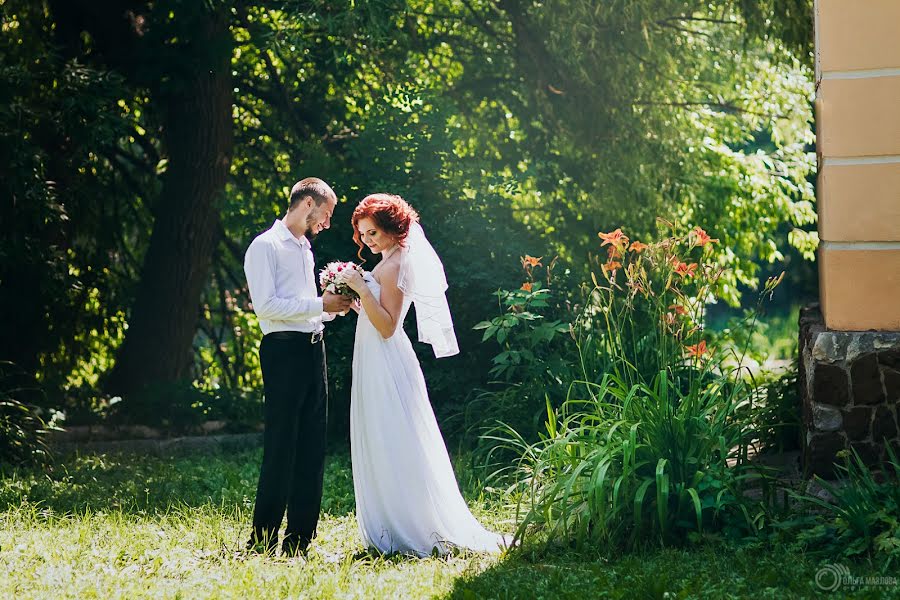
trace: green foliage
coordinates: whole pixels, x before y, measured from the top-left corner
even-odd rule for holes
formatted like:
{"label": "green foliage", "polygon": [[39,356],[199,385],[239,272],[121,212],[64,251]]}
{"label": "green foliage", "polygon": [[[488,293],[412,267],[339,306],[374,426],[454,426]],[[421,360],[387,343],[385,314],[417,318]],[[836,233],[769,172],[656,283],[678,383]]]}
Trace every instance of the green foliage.
{"label": "green foliage", "polygon": [[[546,370],[566,380],[563,324],[571,321],[571,310],[528,309],[544,318],[510,327],[534,341],[516,340],[501,359],[470,327],[494,316],[485,299],[492,290],[518,288],[514,258],[543,251],[558,258],[566,279],[582,280],[595,265],[579,259],[595,250],[595,232],[620,225],[643,236],[653,233],[659,213],[678,223],[703,221],[723,243],[711,252],[717,265],[728,268],[719,283],[718,297],[736,303],[740,284],[756,285],[760,262],[780,261],[789,245],[812,251],[811,120],[810,2],[617,0],[602,6],[580,0],[555,0],[549,4],[395,0],[385,3],[193,3],[174,0],[136,4],[132,27],[147,27],[135,44],[118,48],[94,29],[88,34],[77,4],[2,2],[2,175],[5,211],[16,232],[1,244],[3,286],[33,292],[34,299],[6,307],[22,317],[10,328],[16,362],[37,375],[58,407],[76,410],[66,398],[99,396],[125,334],[169,163],[164,103],[195,59],[196,21],[211,11],[229,22],[231,53],[234,146],[225,190],[209,218],[222,224],[200,307],[190,377],[194,386],[210,393],[247,397],[258,387],[257,338],[241,267],[245,246],[285,210],[286,189],[300,177],[315,174],[332,183],[340,198],[332,230],[315,242],[320,261],[353,257],[348,218],[355,201],[373,190],[400,193],[415,206],[448,271],[450,301],[464,353],[450,360],[423,363],[438,412],[462,413],[490,379]],[[347,406],[352,319],[328,327],[335,408]],[[566,395],[553,387],[528,393],[524,413],[535,414],[548,394],[556,407]],[[563,284],[551,299],[560,307],[585,301]],[[102,6],[95,16],[122,25]],[[346,409],[331,413],[346,426]]]}
{"label": "green foliage", "polygon": [[855,450],[843,453],[844,464],[836,464],[837,482],[829,482],[817,477],[813,480],[828,494],[827,498],[810,494],[792,494],[807,509],[820,509],[821,513],[781,524],[788,531],[800,531],[797,537],[798,543],[809,550],[850,560],[869,559],[886,572],[900,561],[900,461],[890,444],[886,442],[888,457],[883,463],[868,466]]}
{"label": "green foliage", "polygon": [[557,337],[570,332],[570,324],[559,319],[549,320],[534,310],[548,308],[551,291],[539,282],[527,282],[527,288],[512,291],[500,290],[496,292],[498,304],[504,312],[499,316],[479,323],[472,329],[484,331],[482,343],[494,338],[503,350],[493,358],[493,366],[490,375],[508,382],[522,381],[539,382],[549,379],[561,384],[571,372],[565,358],[565,343],[554,343]]}
{"label": "green foliage", "polygon": [[752,402],[752,410],[756,433],[758,437],[756,444],[760,451],[775,453],[781,453],[799,448],[801,439],[800,406],[798,372],[796,363],[779,375],[760,373],[753,382],[754,394]]}
{"label": "green foliage", "polygon": [[[106,412],[105,421],[113,423],[131,423],[158,427],[173,433],[192,432],[205,421],[226,421],[230,431],[253,430],[263,419],[263,402],[261,389],[244,390],[224,386],[215,388],[200,388],[186,381],[179,384],[160,384],[149,386],[141,393],[132,395],[127,402],[114,402]],[[166,402],[162,405],[159,398],[166,398]]]}
{"label": "green foliage", "polygon": [[[758,301],[753,309],[743,309],[740,316],[729,317],[722,323],[709,322],[708,326],[716,343],[728,346],[746,354],[747,359],[761,365],[769,361],[787,361],[797,356],[799,303],[785,311],[775,313]],[[748,329],[744,324],[754,321],[754,327]]]}
{"label": "green foliage", "polygon": [[[720,297],[736,303],[739,283],[756,285],[757,261],[780,261],[786,240],[775,238],[775,228],[790,222],[791,240],[809,252],[816,240],[801,228],[814,220],[812,184],[807,181],[815,166],[812,149],[809,39],[797,55],[779,41],[776,32],[809,30],[810,3],[793,3],[785,12],[773,11],[769,2],[713,2],[628,0],[603,4],[574,0],[557,0],[548,4],[504,3],[511,24],[491,24],[484,43],[496,48],[489,61],[465,61],[467,77],[490,77],[488,71],[516,73],[520,78],[498,78],[495,97],[508,108],[505,122],[486,104],[478,116],[496,127],[479,128],[478,144],[506,155],[513,145],[519,166],[520,193],[515,202],[531,225],[544,228],[566,260],[591,250],[594,232],[621,226],[644,236],[653,233],[655,216],[663,215],[673,221],[706,223],[723,243],[717,253],[721,265],[729,267]],[[510,128],[509,137],[496,134]]]}
{"label": "green foliage", "polygon": [[476,438],[499,422],[509,425],[533,440],[544,422],[546,401],[557,407],[565,398],[564,385],[576,371],[570,357],[577,351],[571,331],[572,315],[558,277],[553,276],[554,259],[548,263],[541,278],[537,278],[537,267],[543,267],[542,259],[527,255],[521,258],[525,281],[519,289],[495,291],[499,316],[475,325],[474,330],[483,332],[481,339],[483,347],[500,347],[491,361],[492,367],[489,374],[493,380],[487,386],[477,389],[467,401],[463,414],[463,427],[468,438]]}
{"label": "green foliage", "polygon": [[738,538],[756,532],[765,513],[759,502],[746,498],[744,493],[761,474],[746,462],[746,451],[754,435],[745,411],[743,391],[738,385],[727,391],[723,382],[701,387],[698,383],[681,393],[662,371],[651,387],[641,383],[630,389],[614,376],[608,376],[599,385],[577,381],[592,392],[589,398],[570,397],[558,412],[548,407],[547,433],[536,445],[523,442],[513,431],[497,432],[496,439],[519,450],[522,457],[514,476],[524,498],[518,536],[531,536],[536,525],[552,540],[570,540],[580,546],[601,547],[608,545],[633,548],[647,544],[684,542],[691,535],[721,531]]}
{"label": "green foliage", "polygon": [[0,362],[0,464],[14,465],[33,463],[46,463],[50,457],[50,451],[45,439],[48,430],[55,428],[55,416],[45,420],[39,407],[36,402],[40,400],[41,392],[30,377],[12,363]]}
{"label": "green foliage", "polygon": [[[262,387],[258,350],[262,335],[256,316],[250,308],[246,298],[240,289],[233,290],[225,289],[219,277],[215,276],[209,291],[218,293],[218,306],[207,304],[195,342],[198,373],[196,377],[197,387],[209,393],[223,392],[251,395]],[[237,305],[243,299],[244,306]]]}
{"label": "green foliage", "polygon": [[133,221],[130,214],[111,209],[116,197],[125,193],[123,181],[112,174],[108,159],[120,149],[120,138],[128,134],[128,122],[120,117],[116,101],[123,88],[120,77],[73,60],[65,60],[53,50],[42,4],[9,0],[0,5],[3,25],[0,39],[0,217],[9,229],[0,242],[0,282],[4,288],[0,305],[5,314],[15,315],[0,332],[0,359],[11,360],[55,390],[65,384],[69,372],[86,356],[103,354],[105,348],[115,344],[122,291],[124,263],[134,249],[127,241]]}
{"label": "green foliage", "polygon": [[[566,400],[558,411],[547,402],[546,432],[536,444],[508,425],[499,427],[487,438],[521,457],[509,476],[523,512],[516,535],[523,539],[540,533],[550,541],[567,540],[582,546],[636,548],[645,544],[672,544],[714,531],[737,537],[756,533],[767,523],[766,501],[747,497],[747,489],[766,487],[764,471],[747,460],[748,450],[760,438],[753,404],[757,394],[753,381],[742,377],[741,355],[731,367],[725,350],[709,348],[703,334],[704,304],[713,299],[723,272],[711,262],[713,240],[699,227],[685,234],[674,232],[660,241],[647,244],[632,240],[620,230],[600,234],[609,256],[601,266],[605,286],[596,282],[574,326],[582,377],[570,379]],[[771,292],[778,281],[770,281],[765,290]]]}

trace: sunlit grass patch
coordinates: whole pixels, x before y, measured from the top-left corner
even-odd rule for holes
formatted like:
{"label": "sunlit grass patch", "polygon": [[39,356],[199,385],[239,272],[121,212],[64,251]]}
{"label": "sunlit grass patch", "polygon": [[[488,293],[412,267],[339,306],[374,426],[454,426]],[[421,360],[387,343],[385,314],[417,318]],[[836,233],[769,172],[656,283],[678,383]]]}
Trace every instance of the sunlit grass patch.
{"label": "sunlit grass patch", "polygon": [[[330,455],[326,471],[325,495],[318,537],[305,559],[240,554],[248,532],[260,453],[250,451],[229,455],[154,457],[95,455],[64,458],[50,473],[23,470],[4,473],[0,483],[0,598],[508,598],[664,597],[747,598],[815,597],[820,592],[813,581],[820,562],[784,547],[730,546],[713,541],[689,548],[618,554],[607,548],[588,548],[576,553],[568,549],[525,550],[500,557],[464,552],[441,558],[416,559],[403,556],[382,556],[365,551],[360,542],[355,517],[350,463],[346,454]],[[511,514],[496,494],[484,493],[475,475],[459,459],[456,471],[474,514],[490,529],[509,532]]]}
{"label": "sunlit grass patch", "polygon": [[[0,515],[0,597],[329,597],[425,597],[450,591],[455,578],[488,568],[497,558],[464,552],[445,558],[411,559],[403,556],[383,557],[365,552],[360,542],[353,509],[352,478],[347,455],[330,456],[326,470],[325,495],[318,537],[306,558],[288,559],[239,553],[248,534],[260,452],[252,451],[230,456],[208,455],[164,459],[120,455],[91,455],[74,457],[58,465],[51,473],[20,471],[7,474],[0,484],[0,500],[6,508]],[[474,505],[474,511],[490,526],[502,526],[498,512]]]}

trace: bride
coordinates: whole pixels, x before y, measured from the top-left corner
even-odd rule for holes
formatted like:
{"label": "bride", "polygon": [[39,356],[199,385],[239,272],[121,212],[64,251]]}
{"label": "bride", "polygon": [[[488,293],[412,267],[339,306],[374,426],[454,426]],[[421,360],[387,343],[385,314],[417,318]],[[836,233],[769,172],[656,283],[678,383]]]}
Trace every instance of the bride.
{"label": "bride", "polygon": [[459,353],[445,292],[447,286],[442,264],[419,226],[417,213],[399,196],[375,193],[362,200],[353,213],[354,239],[362,251],[364,244],[382,259],[372,271],[348,277],[348,285],[360,295],[352,370],[351,407],[351,452],[358,524],[365,545],[385,553],[402,552],[424,557],[435,552],[443,555],[456,546],[478,551],[499,552],[506,544],[505,537],[485,530],[470,512],[458,488],[448,454],[429,401],[425,381],[414,350],[402,324],[411,304],[415,303],[419,339],[432,345],[437,358]]}

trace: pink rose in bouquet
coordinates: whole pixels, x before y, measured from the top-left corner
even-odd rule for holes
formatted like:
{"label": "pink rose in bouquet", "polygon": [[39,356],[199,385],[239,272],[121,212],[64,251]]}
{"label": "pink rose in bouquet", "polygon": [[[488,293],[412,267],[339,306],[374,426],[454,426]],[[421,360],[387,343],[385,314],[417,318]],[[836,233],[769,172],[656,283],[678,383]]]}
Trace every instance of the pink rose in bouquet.
{"label": "pink rose in bouquet", "polygon": [[346,282],[346,277],[353,271],[358,271],[361,276],[364,272],[362,267],[352,262],[330,262],[320,271],[319,278],[321,289],[325,291],[350,297],[354,299],[358,299],[358,295]]}

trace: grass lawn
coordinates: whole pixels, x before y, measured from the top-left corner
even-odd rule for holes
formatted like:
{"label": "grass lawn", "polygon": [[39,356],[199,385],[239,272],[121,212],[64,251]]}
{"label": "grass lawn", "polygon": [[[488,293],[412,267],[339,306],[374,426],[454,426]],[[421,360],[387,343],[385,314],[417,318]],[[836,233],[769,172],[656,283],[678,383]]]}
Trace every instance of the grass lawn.
{"label": "grass lawn", "polygon": [[[774,598],[822,596],[813,579],[824,563],[781,548],[712,545],[686,550],[666,550],[621,556],[602,553],[516,552],[503,558],[466,553],[444,558],[377,557],[364,551],[357,536],[349,458],[345,453],[329,457],[319,535],[307,558],[238,557],[234,554],[247,538],[260,452],[248,451],[234,454],[157,457],[126,455],[94,455],[63,457],[52,472],[6,471],[0,481],[0,598],[230,597],[479,598]],[[478,494],[470,476],[462,473],[463,486],[475,514],[489,527],[509,531],[508,511]],[[900,596],[900,588],[869,587],[841,596],[874,597]],[[862,566],[852,568],[854,576],[876,575]]]}

